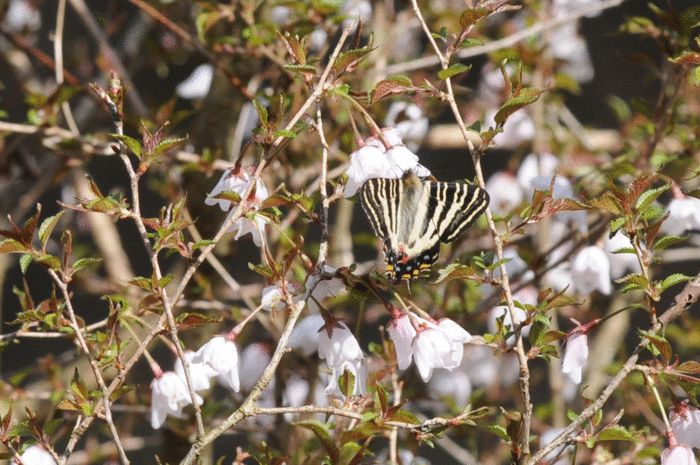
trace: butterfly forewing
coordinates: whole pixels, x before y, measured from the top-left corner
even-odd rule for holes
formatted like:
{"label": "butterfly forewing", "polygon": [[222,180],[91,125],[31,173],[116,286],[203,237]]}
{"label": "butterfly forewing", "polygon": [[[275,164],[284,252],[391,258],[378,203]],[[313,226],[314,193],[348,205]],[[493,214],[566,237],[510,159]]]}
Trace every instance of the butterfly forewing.
{"label": "butterfly forewing", "polygon": [[361,204],[369,219],[375,233],[383,240],[387,264],[387,271],[396,282],[418,276],[422,270],[429,268],[438,259],[440,242],[452,242],[458,236],[482,214],[488,204],[488,194],[482,189],[473,185],[454,183],[434,182],[421,179],[411,172],[407,172],[401,179],[375,178],[365,182],[360,191]]}

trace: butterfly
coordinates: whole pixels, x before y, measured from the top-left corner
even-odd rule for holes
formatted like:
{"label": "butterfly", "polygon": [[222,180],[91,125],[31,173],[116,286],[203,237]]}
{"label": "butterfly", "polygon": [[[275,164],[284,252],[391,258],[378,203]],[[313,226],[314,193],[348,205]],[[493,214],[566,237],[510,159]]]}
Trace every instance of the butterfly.
{"label": "butterfly", "polygon": [[472,184],[449,182],[437,182],[418,177],[411,171],[406,171],[402,177],[397,179],[381,178],[368,179],[361,187],[359,195],[360,201],[376,235],[383,241],[387,266],[386,270],[395,284],[405,279],[409,282],[423,271],[428,269],[437,261],[440,250],[440,244],[452,242],[472,224],[485,210],[489,202],[489,195],[484,189]]}

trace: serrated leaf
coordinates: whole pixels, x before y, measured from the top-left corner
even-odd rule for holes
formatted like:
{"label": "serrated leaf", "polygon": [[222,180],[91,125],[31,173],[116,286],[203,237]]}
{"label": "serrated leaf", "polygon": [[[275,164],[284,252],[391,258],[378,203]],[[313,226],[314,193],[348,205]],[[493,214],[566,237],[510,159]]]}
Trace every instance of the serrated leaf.
{"label": "serrated leaf", "polygon": [[169,150],[175,147],[183,142],[187,140],[187,138],[173,138],[164,140],[157,144],[151,155],[152,158],[158,157]]}
{"label": "serrated leaf", "polygon": [[262,105],[258,99],[253,99],[252,102],[258,114],[258,116],[261,122],[261,126],[265,128],[268,126],[268,113],[266,108]]}
{"label": "serrated leaf", "polygon": [[671,183],[665,185],[658,188],[649,190],[642,193],[638,198],[636,202],[636,209],[639,211],[643,211],[663,193],[671,187]]}
{"label": "serrated leaf", "polygon": [[370,91],[370,102],[373,104],[384,97],[406,93],[414,90],[415,88],[410,78],[403,75],[393,75],[377,83]]}
{"label": "serrated leaf", "polygon": [[600,432],[598,436],[598,440],[600,441],[607,440],[605,441],[615,440],[638,441],[628,430],[621,426],[616,425],[606,428]]}
{"label": "serrated leaf", "polygon": [[508,263],[513,259],[511,258],[503,258],[499,260],[498,260],[486,268],[487,270],[492,271],[504,264]]}
{"label": "serrated leaf", "polygon": [[682,373],[695,374],[700,374],[700,363],[693,361],[689,361],[681,364],[677,367],[675,371]]}
{"label": "serrated leaf", "polygon": [[305,75],[315,76],[317,73],[316,67],[309,65],[292,64],[284,65],[284,69],[289,71],[301,73]]}
{"label": "serrated leaf", "polygon": [[669,61],[676,63],[687,63],[691,64],[700,65],[700,53],[692,51],[685,51],[680,55],[674,58],[669,57]]}
{"label": "serrated leaf", "polygon": [[489,11],[485,8],[474,8],[465,10],[461,15],[459,21],[460,27],[465,30],[472,26],[485,17],[489,15]]}
{"label": "serrated leaf", "polygon": [[64,209],[57,214],[44,220],[39,228],[39,237],[43,247],[45,249],[48,240],[54,228],[65,212]]}
{"label": "serrated leaf", "polygon": [[671,358],[673,353],[670,344],[667,339],[661,336],[644,331],[639,331],[640,334],[650,340],[653,347],[658,350],[659,354],[668,362]]}
{"label": "serrated leaf", "polygon": [[281,129],[282,130],[275,131],[273,135],[275,137],[285,137],[291,139],[295,139],[298,135],[297,133],[291,130]]}
{"label": "serrated leaf", "polygon": [[686,240],[689,236],[680,237],[678,236],[668,235],[659,239],[654,245],[654,249],[658,251],[676,243]]}
{"label": "serrated leaf", "polygon": [[506,430],[503,426],[497,425],[488,425],[487,424],[486,429],[495,434],[503,440],[509,443],[511,439],[508,434]]}
{"label": "serrated leaf", "polygon": [[16,240],[12,239],[5,239],[0,245],[0,253],[24,253],[28,251],[28,248],[20,242]]}
{"label": "serrated leaf", "polygon": [[448,36],[448,32],[447,28],[444,26],[437,32],[431,32],[431,34],[434,38],[441,39],[446,42]]}
{"label": "serrated leaf", "polygon": [[58,271],[61,267],[61,262],[59,258],[48,253],[44,253],[36,257],[36,261],[46,267]]}
{"label": "serrated leaf", "polygon": [[624,247],[615,250],[611,253],[616,254],[636,254],[636,252],[634,248],[632,247]]}
{"label": "serrated leaf", "polygon": [[445,268],[440,271],[438,276],[435,281],[431,282],[434,284],[438,284],[442,282],[447,280],[458,279],[474,279],[476,275],[476,269],[471,266],[462,264],[454,263],[449,265]]}
{"label": "serrated leaf", "polygon": [[352,72],[366,56],[369,53],[373,50],[369,47],[364,47],[360,49],[350,50],[339,55],[336,61],[333,65],[333,69],[336,73],[341,74],[348,72]]}
{"label": "serrated leaf", "polygon": [[23,275],[26,275],[26,272],[29,265],[32,261],[34,257],[30,254],[25,254],[20,257],[20,264],[21,270]]}
{"label": "serrated leaf", "polygon": [[445,80],[457,74],[467,71],[471,67],[460,63],[454,63],[447,68],[442,70],[438,72],[438,79]]}
{"label": "serrated leaf", "polygon": [[83,259],[78,259],[74,264],[73,262],[72,268],[76,271],[77,271],[87,266],[100,263],[102,262],[102,258],[81,258]]}
{"label": "serrated leaf", "polygon": [[420,420],[416,416],[416,415],[408,411],[404,410],[399,410],[392,413],[390,417],[386,420],[392,421],[401,422],[409,424],[418,425],[420,424]]}
{"label": "serrated leaf", "polygon": [[140,158],[142,149],[140,142],[135,139],[125,135],[113,134],[110,135],[125,144],[136,156]]}
{"label": "serrated leaf", "polygon": [[665,278],[662,282],[658,284],[659,289],[662,291],[676,284],[688,281],[694,278],[685,275],[681,273],[675,273]]}
{"label": "serrated leaf", "polygon": [[523,88],[518,96],[512,98],[502,105],[494,117],[494,121],[498,124],[504,123],[506,119],[516,111],[525,107],[536,101],[543,92],[543,91],[533,88]]}
{"label": "serrated leaf", "polygon": [[610,233],[613,234],[617,232],[622,226],[624,226],[626,220],[622,217],[618,218],[614,218],[610,223]]}
{"label": "serrated leaf", "polygon": [[326,425],[316,421],[303,421],[299,422],[294,422],[293,424],[307,429],[313,432],[322,444],[328,454],[332,464],[336,464],[338,462],[340,451],[330,435]]}

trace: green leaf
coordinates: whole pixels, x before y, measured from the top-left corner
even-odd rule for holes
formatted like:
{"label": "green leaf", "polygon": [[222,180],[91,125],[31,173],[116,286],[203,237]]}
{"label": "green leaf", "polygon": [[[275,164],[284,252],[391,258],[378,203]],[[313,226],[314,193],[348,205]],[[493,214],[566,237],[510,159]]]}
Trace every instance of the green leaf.
{"label": "green leaf", "polygon": [[178,145],[187,140],[187,138],[173,138],[164,140],[157,144],[151,155],[152,159],[159,156]]}
{"label": "green leaf", "polygon": [[627,429],[618,425],[617,425],[606,428],[599,433],[598,438],[599,441],[608,440],[613,440],[638,441]]}
{"label": "green leaf", "polygon": [[265,128],[268,126],[268,113],[266,108],[262,105],[258,99],[253,99],[253,103],[255,107],[261,122],[261,126]]}
{"label": "green leaf", "polygon": [[322,444],[328,454],[332,464],[334,464],[338,462],[340,452],[335,442],[330,435],[326,425],[317,421],[302,421],[300,422],[294,422],[293,424],[307,429],[313,432]]}
{"label": "green leaf", "polygon": [[47,253],[43,253],[36,257],[37,262],[41,264],[50,269],[58,271],[61,267],[61,262],[59,258]]}
{"label": "green leaf", "polygon": [[438,72],[438,76],[440,80],[445,80],[457,74],[467,71],[472,66],[467,66],[463,64],[459,63],[454,63],[449,67]]}
{"label": "green leaf", "polygon": [[57,214],[51,217],[45,219],[42,223],[39,229],[39,237],[43,247],[45,249],[48,240],[53,230],[58,222],[65,212],[64,209]]}
{"label": "green leaf", "polygon": [[690,277],[692,276],[687,276],[681,273],[675,273],[665,278],[662,282],[658,284],[660,291],[662,291],[674,285],[679,283],[688,281],[694,278]]}
{"label": "green leaf", "polygon": [[654,249],[657,251],[661,250],[669,246],[682,241],[686,240],[689,236],[680,237],[678,236],[668,235],[659,239],[654,245]]}
{"label": "green leaf", "polygon": [[512,98],[505,103],[499,110],[494,117],[494,121],[498,124],[504,123],[506,119],[516,111],[525,107],[536,101],[543,92],[543,91],[533,88],[522,88],[518,96]]}
{"label": "green leaf", "polygon": [[89,258],[84,258],[76,260],[72,267],[75,271],[77,271],[87,266],[97,264],[102,262],[102,258],[91,258],[87,257]]}
{"label": "green leaf", "polygon": [[448,30],[444,25],[437,33],[435,32],[431,32],[432,37],[438,39],[440,39],[444,41],[447,41],[448,34]]}
{"label": "green leaf", "polygon": [[136,156],[140,158],[142,149],[140,142],[135,139],[125,135],[113,134],[110,135],[125,144]]}
{"label": "green leaf", "polygon": [[5,239],[0,245],[0,253],[26,253],[29,249],[19,241],[12,239]]}
{"label": "green leaf", "polygon": [[513,259],[509,258],[503,258],[499,260],[498,260],[486,268],[487,270],[492,271],[499,267],[501,266],[499,265],[505,264],[511,261]]}
{"label": "green leaf", "polygon": [[660,355],[667,361],[671,360],[673,353],[671,346],[667,339],[663,337],[658,335],[652,334],[646,331],[640,330],[639,333],[643,336],[650,340],[653,348],[657,350]]}
{"label": "green leaf", "polygon": [[305,75],[314,76],[317,74],[317,70],[315,66],[309,65],[289,64],[284,66],[284,69],[288,70],[288,71],[300,73]]}
{"label": "green leaf", "polygon": [[32,261],[34,257],[30,254],[25,254],[20,257],[20,265],[22,273],[22,274],[26,275],[26,272],[29,265]]}
{"label": "green leaf", "polygon": [[671,188],[671,183],[665,185],[658,188],[649,190],[642,193],[637,200],[636,205],[636,209],[639,211],[643,211],[655,201],[662,193]]}
{"label": "green leaf", "polygon": [[282,130],[275,131],[273,135],[275,137],[285,137],[291,139],[295,139],[298,135],[297,133],[291,130],[282,129]]}
{"label": "green leaf", "polygon": [[476,280],[476,270],[473,266],[456,263],[452,263],[443,269],[439,271],[439,274],[435,281],[431,282],[435,285],[447,280],[458,279],[469,279]]}
{"label": "green leaf", "polygon": [[466,9],[461,15],[459,21],[460,27],[465,30],[469,28],[485,17],[489,15],[489,10],[485,8]]}

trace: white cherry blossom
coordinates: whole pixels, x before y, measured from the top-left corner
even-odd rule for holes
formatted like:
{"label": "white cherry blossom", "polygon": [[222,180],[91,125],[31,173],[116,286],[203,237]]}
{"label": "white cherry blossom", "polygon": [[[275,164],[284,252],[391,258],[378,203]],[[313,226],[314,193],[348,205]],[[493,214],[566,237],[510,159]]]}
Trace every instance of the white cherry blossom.
{"label": "white cherry blossom", "polygon": [[622,249],[632,249],[633,245],[628,237],[619,230],[611,239],[607,233],[603,247],[608,256],[610,267],[610,275],[613,280],[618,279],[629,273],[641,273],[641,268],[636,253],[613,253]]}
{"label": "white cherry blossom", "polygon": [[195,354],[192,360],[197,363],[209,368],[218,378],[221,381],[236,392],[240,390],[240,384],[238,366],[238,351],[235,343],[223,336],[215,336],[201,347]]}
{"label": "white cherry blossom", "polygon": [[669,416],[672,429],[678,442],[696,448],[700,448],[700,410],[689,405],[687,400],[678,403],[671,411]]}
{"label": "white cherry blossom", "polygon": [[490,177],[485,187],[490,196],[490,201],[489,206],[493,213],[498,216],[506,216],[523,202],[524,196],[521,188],[516,178],[511,174],[504,172],[499,172]]}
{"label": "white cherry blossom", "polygon": [[696,231],[700,230],[700,199],[692,197],[684,198],[673,198],[666,209],[666,211],[670,216],[662,223],[661,230],[669,235],[680,236],[689,231]]}
{"label": "white cherry blossom", "polygon": [[325,394],[341,394],[337,379],[347,370],[353,374],[355,381],[353,394],[360,396],[366,393],[366,367],[363,354],[358,342],[350,330],[343,322],[334,319],[327,322],[319,333],[319,343],[318,347],[319,357],[325,360],[332,372]]}
{"label": "white cherry blossom", "polygon": [[176,92],[181,98],[195,100],[202,100],[207,96],[213,80],[214,72],[213,66],[208,63],[199,66],[194,70],[190,76],[176,86]]}
{"label": "white cherry blossom", "polygon": [[582,372],[586,365],[589,351],[588,344],[588,339],[585,332],[577,328],[569,335],[561,362],[561,371],[569,377],[575,384],[580,384],[582,377]]}
{"label": "white cherry blossom", "polygon": [[599,246],[588,246],[580,250],[573,259],[571,266],[573,284],[578,291],[582,294],[587,295],[597,290],[606,295],[611,294],[611,282],[610,265],[608,256]]}
{"label": "white cherry blossom", "polygon": [[56,465],[56,462],[51,454],[42,447],[41,445],[34,444],[26,448],[24,452],[21,456],[22,462],[26,465]]}
{"label": "white cherry blossom", "polygon": [[[155,377],[151,384],[152,393],[151,406],[151,424],[154,429],[160,428],[168,415],[183,419],[182,409],[186,406],[192,404],[192,399],[186,385],[176,373],[172,372],[167,372]],[[201,405],[203,400],[198,394],[195,400]]]}
{"label": "white cherry blossom", "polygon": [[365,140],[365,145],[351,154],[349,167],[346,171],[347,180],[343,194],[345,198],[353,196],[367,180],[375,178],[401,178],[406,171],[412,171],[419,177],[430,177],[430,171],[418,163],[418,156],[403,145],[401,134],[396,128],[383,131],[384,136],[392,147],[388,150],[378,137],[371,137]]}
{"label": "white cherry blossom", "polygon": [[[422,141],[428,132],[429,124],[428,119],[424,116],[421,108],[417,104],[401,101],[395,101],[389,107],[385,121],[386,126],[395,128],[400,132],[402,140],[405,142],[407,148],[414,152],[417,151]],[[400,120],[401,115],[406,119]]]}
{"label": "white cherry blossom", "polygon": [[410,321],[408,314],[404,311],[397,310],[392,319],[387,326],[387,330],[394,344],[399,370],[405,370],[410,365],[412,358],[412,342],[416,335],[416,331]]}
{"label": "white cherry blossom", "polygon": [[296,325],[292,331],[287,346],[292,349],[299,349],[304,355],[309,356],[318,350],[319,330],[323,327],[324,323],[323,317],[317,313],[303,317]]}
{"label": "white cherry blossom", "polygon": [[423,381],[427,382],[431,377],[434,368],[444,368],[452,370],[460,365],[464,351],[463,343],[471,341],[471,335],[452,321],[445,319],[438,325],[418,317],[414,317],[421,328],[412,343],[412,350],[415,362]]}
{"label": "white cherry blossom", "polygon": [[677,444],[663,450],[661,454],[661,465],[697,465],[697,461],[691,448],[683,444]]}
{"label": "white cherry blossom", "polygon": [[[209,389],[210,385],[210,378],[216,376],[217,373],[211,366],[201,363],[194,362],[193,359],[197,356],[195,352],[187,350],[184,355],[189,364],[191,379],[193,383],[193,387],[195,391],[199,391]],[[181,379],[186,386],[187,384],[184,368],[182,361],[178,358],[175,363],[174,367],[174,371]]]}

